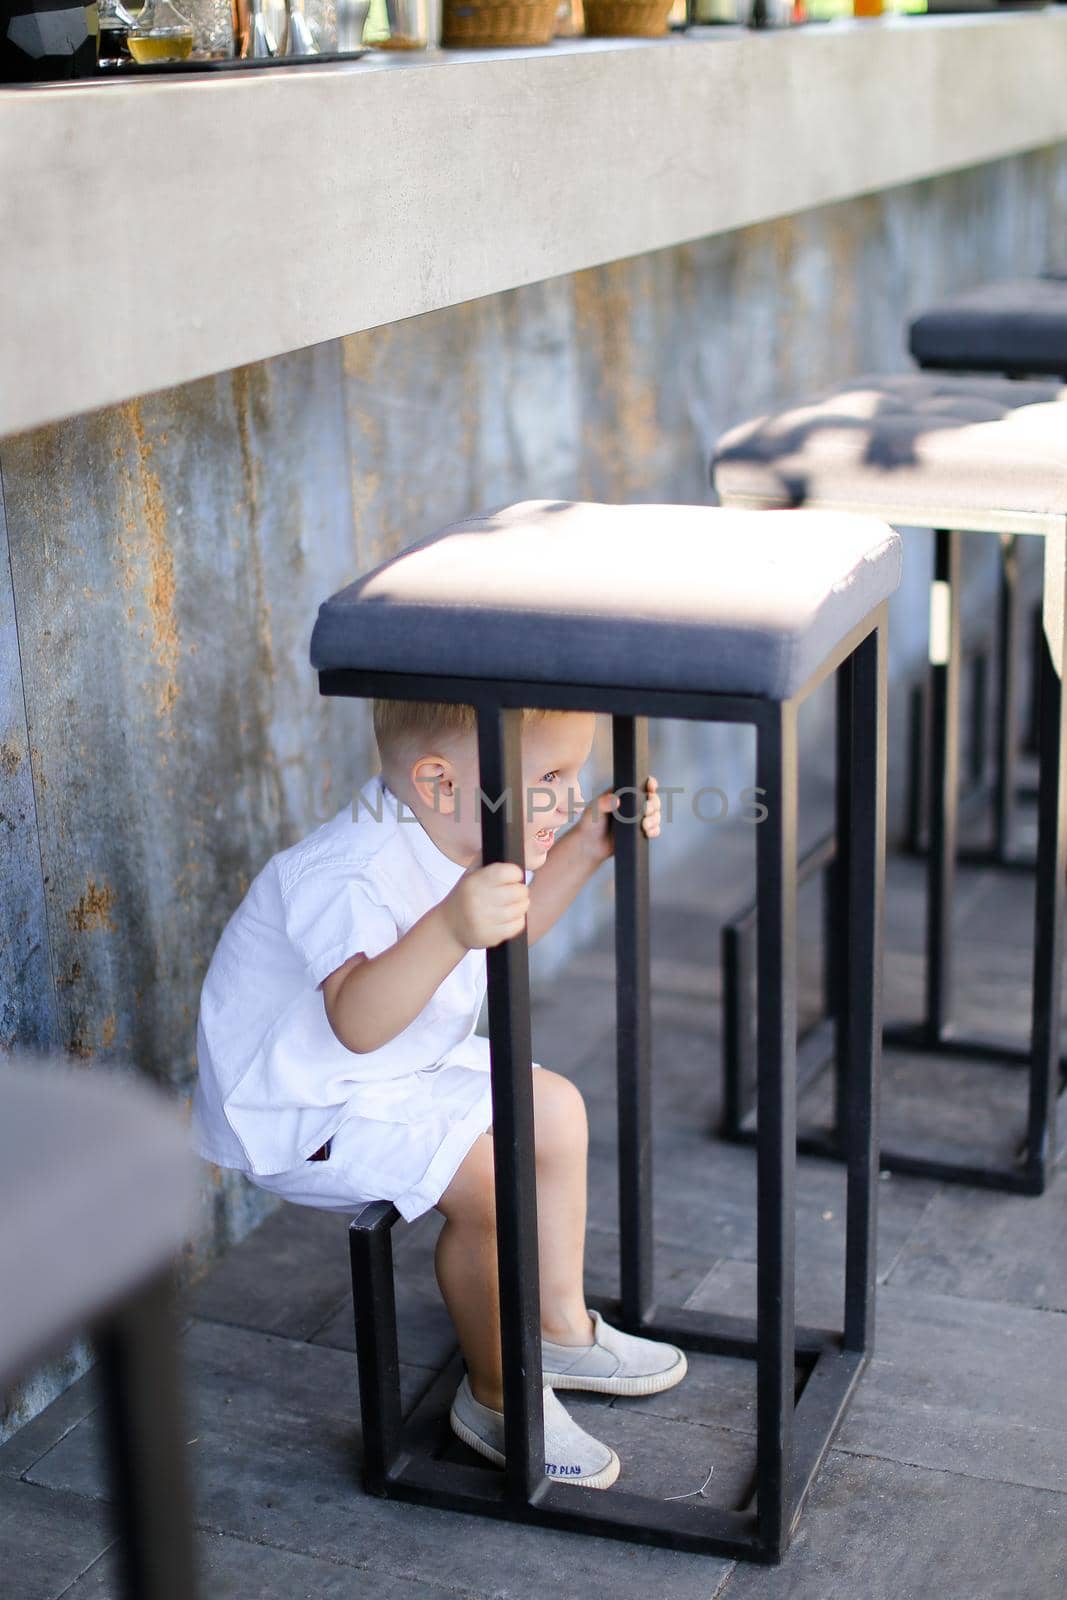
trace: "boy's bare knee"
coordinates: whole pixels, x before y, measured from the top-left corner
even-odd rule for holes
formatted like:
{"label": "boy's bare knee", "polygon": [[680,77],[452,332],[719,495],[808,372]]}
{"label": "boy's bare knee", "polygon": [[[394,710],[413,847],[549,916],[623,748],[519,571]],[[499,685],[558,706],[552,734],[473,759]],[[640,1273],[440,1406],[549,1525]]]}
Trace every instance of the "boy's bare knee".
{"label": "boy's bare knee", "polygon": [[447,1219],[465,1226],[479,1225],[489,1229],[495,1229],[495,1181],[492,1137],[483,1134],[468,1153],[453,1179],[439,1201],[437,1207]]}
{"label": "boy's bare knee", "polygon": [[535,1144],[539,1156],[550,1156],[561,1153],[572,1153],[585,1150],[588,1140],[588,1125],[584,1099],[573,1082],[549,1070],[540,1070],[534,1074],[534,1098]]}

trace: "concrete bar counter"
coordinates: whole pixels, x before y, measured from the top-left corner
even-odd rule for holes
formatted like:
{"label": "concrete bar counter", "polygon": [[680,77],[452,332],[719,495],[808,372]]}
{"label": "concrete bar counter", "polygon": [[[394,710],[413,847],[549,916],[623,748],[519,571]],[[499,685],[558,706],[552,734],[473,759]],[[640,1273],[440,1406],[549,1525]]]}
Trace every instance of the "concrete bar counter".
{"label": "concrete bar counter", "polygon": [[767,34],[715,30],[661,41],[578,40],[542,50],[429,56],[415,63],[377,55],[348,66],[0,92],[0,345],[4,359],[0,435],[437,308],[1051,144],[1067,136],[1067,15],[1055,9],[1021,16],[899,18]]}
{"label": "concrete bar counter", "polygon": [[[903,368],[905,318],[951,288],[1067,264],[1067,15],[1053,10],[1006,17],[904,18],[765,36],[710,31],[657,43],[576,42],[549,50],[0,92],[0,1045],[63,1049],[95,1071],[130,1062],[186,1103],[193,1083],[198,988],[219,930],[266,857],[342,807],[371,762],[363,708],[319,699],[306,652],[318,601],[419,534],[480,506],[540,498],[702,502],[710,443],[730,423],[862,370]],[[748,747],[729,731],[697,734],[669,725],[654,758],[666,783],[716,784],[734,799],[751,779]],[[202,1215],[190,1273],[254,1224],[268,1200],[233,1175],[205,1169]],[[892,658],[902,672],[925,651],[926,573],[920,551],[896,606]],[[0,1434],[27,1417],[84,1363],[80,1351],[9,1400]],[[592,893],[537,952],[541,971],[560,962],[606,908]],[[683,829],[664,828],[664,863],[688,847]],[[714,963],[711,934],[693,962]]]}

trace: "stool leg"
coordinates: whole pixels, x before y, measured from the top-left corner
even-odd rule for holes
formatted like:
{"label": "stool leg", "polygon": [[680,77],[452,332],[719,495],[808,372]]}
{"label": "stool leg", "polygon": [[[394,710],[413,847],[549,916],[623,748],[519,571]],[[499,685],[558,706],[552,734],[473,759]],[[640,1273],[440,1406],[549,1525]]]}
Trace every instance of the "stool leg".
{"label": "stool leg", "polygon": [[878,1176],[878,1083],[881,1047],[881,995],[886,793],[885,764],[887,711],[885,613],[877,627],[859,646],[842,672],[848,685],[848,717],[852,730],[849,767],[842,782],[849,840],[848,875],[841,885],[846,906],[848,959],[840,1021],[847,1063],[844,1130],[847,1159],[847,1196],[844,1348],[864,1352],[873,1345],[875,1289]]}
{"label": "stool leg", "polygon": [[397,1214],[389,1202],[370,1202],[348,1227],[361,1410],[364,1484],[368,1493],[384,1496],[389,1474],[400,1451],[402,1424],[393,1259],[390,1227]]}
{"label": "stool leg", "polygon": [[[545,1485],[540,1308],[527,936],[523,933],[487,951],[498,1263],[508,1497],[514,1507],[528,1503]],[[477,707],[483,863],[524,861],[523,824],[525,801],[521,762],[521,711],[484,703]]]}
{"label": "stool leg", "polygon": [[1030,652],[1028,664],[1028,698],[1023,749],[1027,755],[1037,756],[1039,748],[1040,713],[1039,709],[1043,631],[1042,608],[1037,604],[1029,614],[1029,634]]}
{"label": "stool leg", "polygon": [[1063,687],[1067,601],[1067,537],[1062,533],[1046,538],[1044,572],[1042,662],[1039,705],[1039,747],[1040,763],[1033,978],[1033,1002],[1026,1172],[1039,1192],[1043,1189],[1056,1149],[1055,1117],[1060,1068],[1059,1055],[1063,950],[1064,886],[1067,854],[1067,701]]}
{"label": "stool leg", "polygon": [[653,1304],[653,1261],[650,1064],[650,970],[648,841],[640,825],[643,789],[648,773],[648,743],[646,718],[613,717],[614,787],[620,792],[620,820],[613,821],[615,890],[619,1212],[620,1218],[620,1297],[624,1324],[637,1329]]}
{"label": "stool leg", "polygon": [[966,783],[964,793],[979,796],[986,792],[988,726],[989,717],[988,658],[984,651],[977,650],[970,660],[970,705]]}
{"label": "stool leg", "polygon": [[958,807],[960,647],[959,610],[960,534],[939,528],[935,535],[934,578],[931,591],[930,666],[931,735],[929,777],[929,827],[926,990],[924,1028],[929,1044],[943,1039],[950,1024],[952,1005],[952,915],[956,857]]}
{"label": "stool leg", "polygon": [[766,795],[768,814],[756,831],[758,925],[757,1032],[758,1041],[757,1132],[757,1511],[760,1545],[776,1560],[787,1544],[791,1516],[795,1362],[796,984],[797,759],[796,706],[768,705],[757,727],[757,783]]}
{"label": "stool leg", "polygon": [[750,1085],[754,1085],[756,1072],[755,1028],[750,1012],[750,997],[753,985],[752,941],[737,923],[727,923],[722,930],[721,948],[723,993],[723,1067],[722,1078],[723,1106],[720,1132],[724,1138],[740,1138],[746,1108],[745,1099]]}
{"label": "stool leg", "polygon": [[156,1278],[129,1297],[110,1316],[97,1337],[108,1433],[110,1467],[121,1535],[122,1559],[122,1592],[127,1600],[190,1600],[198,1594],[185,1451],[186,1433],[179,1396],[178,1351],[169,1274]]}
{"label": "stool leg", "polygon": [[925,685],[918,684],[909,692],[907,741],[908,749],[907,798],[905,851],[914,856],[922,855],[924,848],[925,803],[929,788],[928,770],[929,750],[929,700]]}
{"label": "stool leg", "polygon": [[835,857],[829,871],[824,916],[824,936],[828,959],[829,990],[827,1012],[834,1020],[834,1097],[831,1126],[834,1143],[842,1149],[846,1129],[849,1046],[847,1023],[847,999],[850,981],[849,912],[848,887],[851,881],[852,766],[855,733],[853,703],[853,663],[850,657],[835,673],[836,722],[835,749]]}
{"label": "stool leg", "polygon": [[1018,743],[1017,708],[1017,643],[1019,628],[1018,542],[1014,536],[1003,536],[1001,542],[1001,567],[998,612],[998,703],[996,733],[996,759],[994,789],[994,826],[993,849],[997,860],[1007,860],[1012,847],[1017,789]]}

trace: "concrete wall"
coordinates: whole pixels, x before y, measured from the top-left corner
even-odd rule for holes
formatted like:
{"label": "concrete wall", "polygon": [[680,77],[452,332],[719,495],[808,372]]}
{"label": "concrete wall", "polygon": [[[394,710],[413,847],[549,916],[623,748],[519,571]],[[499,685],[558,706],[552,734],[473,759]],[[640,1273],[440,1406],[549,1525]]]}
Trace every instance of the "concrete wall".
{"label": "concrete wall", "polygon": [[[97,1072],[130,1062],[189,1104],[198,986],[220,928],[263,860],[341,806],[372,760],[364,707],[319,701],[306,654],[315,608],[325,595],[421,533],[473,508],[533,496],[645,501],[706,499],[706,457],[717,433],[748,414],[864,368],[904,366],[901,329],[909,313],[953,286],[1067,262],[1067,146],[456,307],[0,442],[3,508],[0,530],[0,862],[0,1047],[57,1046]],[[749,781],[745,735],[672,726],[662,732],[656,762],[672,783],[717,783],[731,793]],[[265,1197],[232,1175],[206,1170],[202,1221],[186,1267],[193,1273],[263,1215]],[[918,534],[894,617],[894,671],[899,679],[924,651],[927,567]],[[10,1397],[0,1436],[30,1415],[85,1359],[78,1351]],[[537,954],[543,975],[607,908],[606,878]],[[982,595],[990,582],[991,542],[971,552],[972,582]],[[807,723],[812,750],[825,749],[825,705]],[[663,841],[667,854],[687,848],[680,828]]]}

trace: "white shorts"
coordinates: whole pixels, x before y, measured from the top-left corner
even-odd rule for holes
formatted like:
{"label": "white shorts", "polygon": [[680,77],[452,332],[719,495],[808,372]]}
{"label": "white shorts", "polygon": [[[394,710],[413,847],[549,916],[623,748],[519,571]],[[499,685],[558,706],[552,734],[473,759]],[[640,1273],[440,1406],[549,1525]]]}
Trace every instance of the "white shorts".
{"label": "white shorts", "polygon": [[409,1222],[436,1205],[478,1137],[492,1127],[491,1081],[488,1072],[461,1065],[444,1066],[434,1074],[433,1111],[415,1122],[388,1121],[357,1115],[347,1116],[332,1137],[329,1158],[305,1162],[299,1167],[276,1175],[248,1175],[255,1184],[292,1202],[333,1211],[352,1212],[371,1200],[389,1200]]}

